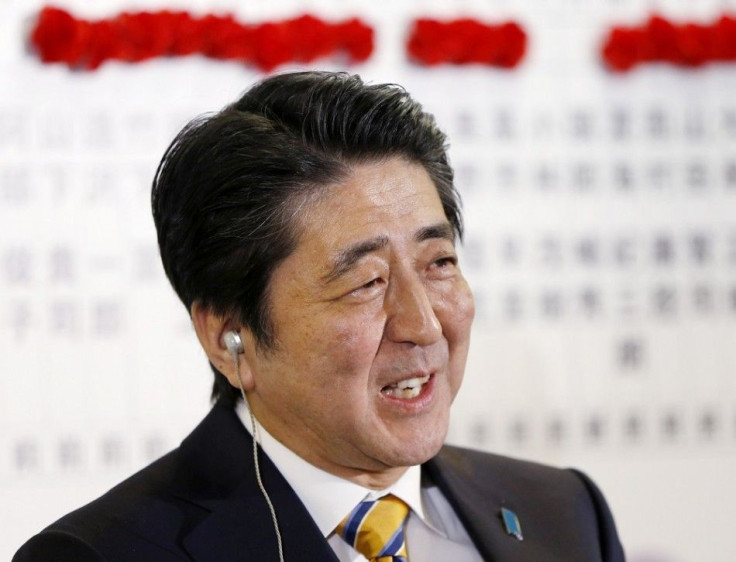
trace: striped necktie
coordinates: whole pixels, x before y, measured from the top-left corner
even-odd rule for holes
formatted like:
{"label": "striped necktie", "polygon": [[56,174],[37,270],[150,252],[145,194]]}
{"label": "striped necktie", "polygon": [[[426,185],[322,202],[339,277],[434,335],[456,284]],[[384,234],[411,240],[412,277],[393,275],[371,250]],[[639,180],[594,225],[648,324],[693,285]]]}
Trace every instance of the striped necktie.
{"label": "striped necktie", "polygon": [[366,501],[359,503],[337,528],[336,532],[350,545],[364,556],[371,562],[407,562],[407,552],[404,536],[404,524],[409,512],[409,508],[403,501],[392,495],[387,495],[375,501]]}

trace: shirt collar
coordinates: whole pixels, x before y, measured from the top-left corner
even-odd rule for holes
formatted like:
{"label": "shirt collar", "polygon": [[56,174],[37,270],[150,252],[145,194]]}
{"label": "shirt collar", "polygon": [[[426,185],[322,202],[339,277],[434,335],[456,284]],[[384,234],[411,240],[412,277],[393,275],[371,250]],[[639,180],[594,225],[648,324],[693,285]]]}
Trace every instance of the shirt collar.
{"label": "shirt collar", "polygon": [[[424,523],[432,527],[427,520],[422,506],[421,491],[421,469],[419,465],[409,467],[399,480],[387,489],[378,491],[369,489],[329,473],[307,462],[285,446],[271,435],[256,421],[256,440],[294,490],[315,521],[318,527],[325,537],[329,536],[344,518],[360,501],[377,499],[390,493],[402,499]],[[236,413],[247,430],[252,433],[250,414],[246,405],[240,400],[236,406]]]}

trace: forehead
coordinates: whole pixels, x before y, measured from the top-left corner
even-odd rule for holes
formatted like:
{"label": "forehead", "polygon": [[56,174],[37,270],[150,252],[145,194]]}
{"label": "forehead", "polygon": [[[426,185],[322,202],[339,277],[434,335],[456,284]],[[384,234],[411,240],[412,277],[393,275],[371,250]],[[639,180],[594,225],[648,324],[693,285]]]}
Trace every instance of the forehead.
{"label": "forehead", "polygon": [[398,158],[390,158],[385,160],[360,164],[352,166],[349,175],[342,181],[327,187],[312,201],[305,206],[299,220],[301,228],[297,246],[310,245],[333,247],[351,239],[375,236],[403,237],[429,224],[436,224],[447,220],[436,186],[423,166]]}

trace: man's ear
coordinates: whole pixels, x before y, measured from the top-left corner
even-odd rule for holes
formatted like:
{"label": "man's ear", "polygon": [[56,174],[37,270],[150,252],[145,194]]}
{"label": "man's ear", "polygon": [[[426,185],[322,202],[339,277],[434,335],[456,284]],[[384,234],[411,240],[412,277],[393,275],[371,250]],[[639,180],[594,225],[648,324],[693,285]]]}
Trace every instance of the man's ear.
{"label": "man's ear", "polygon": [[236,365],[223,340],[223,335],[230,330],[236,331],[244,338],[243,330],[238,330],[231,320],[217,315],[208,307],[204,306],[197,300],[192,304],[190,312],[194,327],[199,341],[210,361],[228,380],[230,384],[236,388],[240,389],[239,376],[242,383],[244,391],[248,392],[254,388],[254,382],[251,370],[242,351],[238,356],[238,367],[236,371]]}

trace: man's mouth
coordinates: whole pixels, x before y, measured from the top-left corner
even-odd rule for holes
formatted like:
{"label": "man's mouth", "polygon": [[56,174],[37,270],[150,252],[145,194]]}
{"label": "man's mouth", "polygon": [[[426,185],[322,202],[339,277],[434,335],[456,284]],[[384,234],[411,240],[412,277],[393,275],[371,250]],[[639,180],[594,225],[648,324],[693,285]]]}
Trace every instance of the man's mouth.
{"label": "man's mouth", "polygon": [[393,384],[385,386],[380,390],[383,394],[397,398],[408,399],[416,398],[420,395],[423,385],[429,381],[431,375],[424,375],[424,376],[408,378]]}

